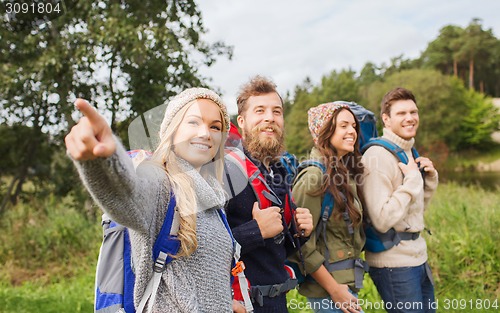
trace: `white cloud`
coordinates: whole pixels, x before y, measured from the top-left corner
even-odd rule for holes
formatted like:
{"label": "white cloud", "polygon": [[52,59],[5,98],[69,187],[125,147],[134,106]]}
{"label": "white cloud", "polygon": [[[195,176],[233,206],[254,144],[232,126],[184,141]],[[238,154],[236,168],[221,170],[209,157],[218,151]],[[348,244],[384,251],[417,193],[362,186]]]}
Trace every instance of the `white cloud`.
{"label": "white cloud", "polygon": [[406,58],[415,58],[424,50],[429,42],[435,39],[443,26],[452,24],[466,27],[473,18],[481,18],[485,29],[492,28],[496,36],[500,36],[500,0],[477,0],[473,2],[469,0],[402,0],[313,0],[309,1],[297,0],[262,0],[246,1],[224,0],[199,0],[199,5],[205,25],[208,30],[205,39],[209,41],[221,40],[234,47],[234,56],[232,61],[220,60],[211,68],[202,70],[203,74],[213,78],[212,84],[220,88],[231,113],[236,113],[235,98],[240,85],[256,74],[268,76],[274,80],[281,94],[291,91],[308,76],[317,83],[322,76],[334,70],[350,68],[359,71],[366,62],[372,62],[376,64],[389,63],[391,58],[402,55]]}

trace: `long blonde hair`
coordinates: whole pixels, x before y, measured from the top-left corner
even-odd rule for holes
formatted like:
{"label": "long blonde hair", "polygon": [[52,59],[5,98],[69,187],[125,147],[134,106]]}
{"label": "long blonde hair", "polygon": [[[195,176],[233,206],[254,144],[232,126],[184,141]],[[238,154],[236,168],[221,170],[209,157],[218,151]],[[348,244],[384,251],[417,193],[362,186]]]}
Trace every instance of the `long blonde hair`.
{"label": "long blonde hair", "polygon": [[[181,244],[179,252],[175,257],[188,256],[192,254],[197,249],[196,226],[197,198],[196,193],[193,187],[193,180],[179,165],[176,155],[173,150],[173,139],[177,130],[183,119],[186,112],[197,100],[193,100],[177,112],[163,134],[160,134],[160,141],[159,145],[153,154],[152,160],[164,167],[168,182],[170,186],[165,188],[171,188],[168,192],[172,190],[176,198],[176,207],[179,211],[180,225],[178,235]],[[223,181],[224,159],[224,145],[227,134],[228,125],[226,123],[224,118],[222,118],[222,136],[221,143],[213,161],[215,166],[211,168],[203,166],[199,172],[205,179],[212,174],[222,186]],[[218,105],[218,107],[222,117],[223,113]]]}

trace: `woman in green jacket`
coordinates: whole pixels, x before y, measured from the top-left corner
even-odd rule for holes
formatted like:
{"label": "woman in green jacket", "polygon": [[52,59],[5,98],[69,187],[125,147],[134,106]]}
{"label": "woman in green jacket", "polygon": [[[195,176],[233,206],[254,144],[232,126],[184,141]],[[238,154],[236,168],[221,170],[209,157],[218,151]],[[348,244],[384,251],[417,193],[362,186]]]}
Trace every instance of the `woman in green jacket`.
{"label": "woman in green jacket", "polygon": [[[364,270],[364,262],[360,258],[365,239],[362,223],[363,209],[363,198],[359,187],[363,176],[363,168],[358,140],[359,124],[353,113],[345,103],[327,103],[311,108],[308,112],[309,129],[315,144],[310,158],[323,166],[309,166],[301,171],[295,180],[293,188],[293,194],[296,204],[300,207],[306,207],[310,209],[315,227],[308,242],[301,249],[303,262],[300,267],[303,273],[309,275],[299,288],[299,293],[307,297],[311,308],[316,312],[361,312],[357,297],[357,293],[362,286]],[[328,205],[334,204],[332,213],[324,224],[320,223],[323,199],[329,192],[333,199]],[[327,215],[330,210],[326,208]],[[295,259],[300,257],[296,254]]]}

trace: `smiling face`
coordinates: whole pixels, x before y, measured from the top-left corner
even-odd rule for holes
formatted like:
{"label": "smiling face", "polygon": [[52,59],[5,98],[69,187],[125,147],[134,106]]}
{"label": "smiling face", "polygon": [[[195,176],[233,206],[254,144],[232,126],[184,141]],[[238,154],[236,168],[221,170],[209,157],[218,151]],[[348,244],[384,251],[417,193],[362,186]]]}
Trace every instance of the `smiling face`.
{"label": "smiling face", "polygon": [[334,133],[330,138],[330,142],[333,147],[337,150],[337,156],[342,157],[348,153],[354,151],[357,137],[356,128],[356,121],[354,115],[346,109],[343,109],[337,114],[335,124],[336,122]]}
{"label": "smiling face", "polygon": [[416,136],[417,130],[419,125],[419,121],[418,108],[413,100],[398,100],[393,102],[390,108],[390,113],[382,113],[382,118],[384,123],[384,127],[389,129],[395,134],[400,137],[406,140],[409,140]]}
{"label": "smiling face", "polygon": [[284,136],[283,131],[284,123],[283,108],[281,99],[277,93],[273,92],[255,96],[248,97],[244,112],[239,115],[237,120],[239,126],[242,130],[242,135],[244,140],[244,144],[248,151],[255,157],[261,160],[268,157],[273,158],[280,155],[284,147]]}
{"label": "smiling face", "polygon": [[199,99],[190,103],[188,108],[173,138],[174,151],[177,155],[190,163],[195,168],[199,170],[203,165],[211,161],[215,156],[222,142],[222,128],[223,128],[221,111],[217,104],[210,100],[206,99]]}

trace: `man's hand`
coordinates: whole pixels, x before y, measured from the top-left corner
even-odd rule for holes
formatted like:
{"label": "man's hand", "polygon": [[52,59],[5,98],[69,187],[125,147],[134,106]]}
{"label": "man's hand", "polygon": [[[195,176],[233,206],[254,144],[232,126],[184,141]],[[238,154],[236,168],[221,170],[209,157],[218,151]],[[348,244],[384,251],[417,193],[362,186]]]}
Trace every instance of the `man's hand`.
{"label": "man's hand", "polygon": [[405,163],[399,162],[398,164],[403,174],[406,175],[410,172],[415,170],[418,171],[419,169],[417,164],[413,158],[411,156],[408,161],[408,164],[403,164]]}
{"label": "man's hand", "polygon": [[436,170],[434,167],[433,163],[429,158],[423,157],[418,157],[415,161],[420,164],[419,165],[420,169],[425,171],[429,176],[430,177],[432,177],[436,175]]}
{"label": "man's hand", "polygon": [[255,202],[253,207],[252,216],[256,220],[260,230],[261,234],[264,239],[272,238],[278,234],[283,231],[283,227],[282,216],[280,212],[280,208],[275,206],[260,210],[258,203],[259,202]]}
{"label": "man's hand", "polygon": [[100,157],[110,157],[116,150],[116,143],[111,130],[105,119],[85,100],[81,99],[76,99],[75,104],[76,108],[80,110],[84,115],[65,138],[65,142],[68,152],[74,160],[91,160]]}
{"label": "man's hand", "polygon": [[303,232],[303,236],[307,237],[311,234],[313,227],[313,219],[312,215],[309,210],[310,209],[304,208],[298,208],[296,209],[295,220],[296,218],[297,230],[301,236]]}

